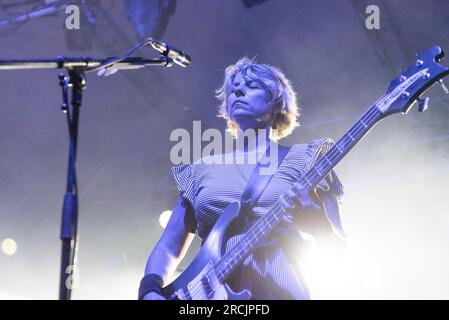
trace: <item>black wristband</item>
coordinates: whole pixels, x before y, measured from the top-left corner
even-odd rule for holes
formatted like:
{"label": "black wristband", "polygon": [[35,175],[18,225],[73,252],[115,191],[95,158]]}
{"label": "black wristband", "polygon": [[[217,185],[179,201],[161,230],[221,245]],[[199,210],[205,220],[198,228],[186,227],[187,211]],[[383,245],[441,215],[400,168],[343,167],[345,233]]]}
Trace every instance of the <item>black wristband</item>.
{"label": "black wristband", "polygon": [[147,293],[151,292],[155,292],[159,294],[160,295],[162,295],[162,291],[163,281],[162,277],[156,274],[146,274],[142,279],[140,283],[138,295],[138,300],[143,300],[143,298]]}

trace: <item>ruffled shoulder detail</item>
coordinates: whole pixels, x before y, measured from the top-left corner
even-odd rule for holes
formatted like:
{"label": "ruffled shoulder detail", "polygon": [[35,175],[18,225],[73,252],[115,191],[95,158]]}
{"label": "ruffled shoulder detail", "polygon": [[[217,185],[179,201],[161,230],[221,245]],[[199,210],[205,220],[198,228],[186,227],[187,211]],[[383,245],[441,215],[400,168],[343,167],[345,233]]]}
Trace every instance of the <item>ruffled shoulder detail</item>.
{"label": "ruffled shoulder detail", "polygon": [[193,166],[192,164],[182,164],[177,166],[172,167],[171,171],[176,182],[178,190],[179,190],[181,197],[189,202],[192,208],[194,208],[197,195],[197,190],[194,177]]}

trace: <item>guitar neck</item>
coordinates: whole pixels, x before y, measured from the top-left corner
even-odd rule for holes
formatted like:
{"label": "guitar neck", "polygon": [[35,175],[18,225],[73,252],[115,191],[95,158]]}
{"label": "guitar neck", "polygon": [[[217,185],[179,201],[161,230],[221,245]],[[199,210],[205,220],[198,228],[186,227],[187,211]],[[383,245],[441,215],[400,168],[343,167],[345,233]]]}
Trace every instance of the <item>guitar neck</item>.
{"label": "guitar neck", "polygon": [[[383,114],[379,109],[376,103],[343,135],[331,149],[316,162],[312,168],[307,171],[298,181],[300,185],[305,187],[309,190],[313,189],[369,131],[376,124],[383,118]],[[265,215],[255,222],[250,229],[246,232],[235,246],[223,255],[219,262],[215,266],[216,274],[222,283],[248,255],[252,253],[260,242],[279,224],[285,213],[279,199],[268,211]],[[286,193],[283,198],[292,201],[292,199]]]}
{"label": "guitar neck", "polygon": [[312,168],[303,176],[299,180],[300,184],[310,190],[316,186],[340,161],[369,131],[372,128],[383,118],[383,114],[375,104],[344,134],[326,154],[319,158]]}

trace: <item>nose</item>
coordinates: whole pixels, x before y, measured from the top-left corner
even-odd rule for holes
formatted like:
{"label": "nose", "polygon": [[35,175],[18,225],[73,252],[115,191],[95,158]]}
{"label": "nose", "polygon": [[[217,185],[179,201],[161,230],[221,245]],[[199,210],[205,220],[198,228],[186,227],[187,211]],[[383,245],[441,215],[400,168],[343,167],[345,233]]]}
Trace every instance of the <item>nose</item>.
{"label": "nose", "polygon": [[235,92],[236,97],[240,97],[244,95],[244,92],[240,89],[236,89]]}

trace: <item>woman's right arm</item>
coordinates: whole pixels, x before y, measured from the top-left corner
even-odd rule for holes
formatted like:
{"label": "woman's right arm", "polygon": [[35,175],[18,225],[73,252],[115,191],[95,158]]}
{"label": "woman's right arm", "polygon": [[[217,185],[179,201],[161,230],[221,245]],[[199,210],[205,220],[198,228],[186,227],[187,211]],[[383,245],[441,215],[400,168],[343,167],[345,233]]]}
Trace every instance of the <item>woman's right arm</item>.
{"label": "woman's right arm", "polygon": [[[145,269],[145,274],[157,274],[167,283],[175,271],[178,265],[185,255],[194,237],[193,231],[195,226],[195,221],[192,209],[190,205],[185,205],[182,198],[179,197],[170,219],[160,239],[148,257]],[[156,292],[151,292],[144,296],[144,300],[151,299],[162,299]]]}

